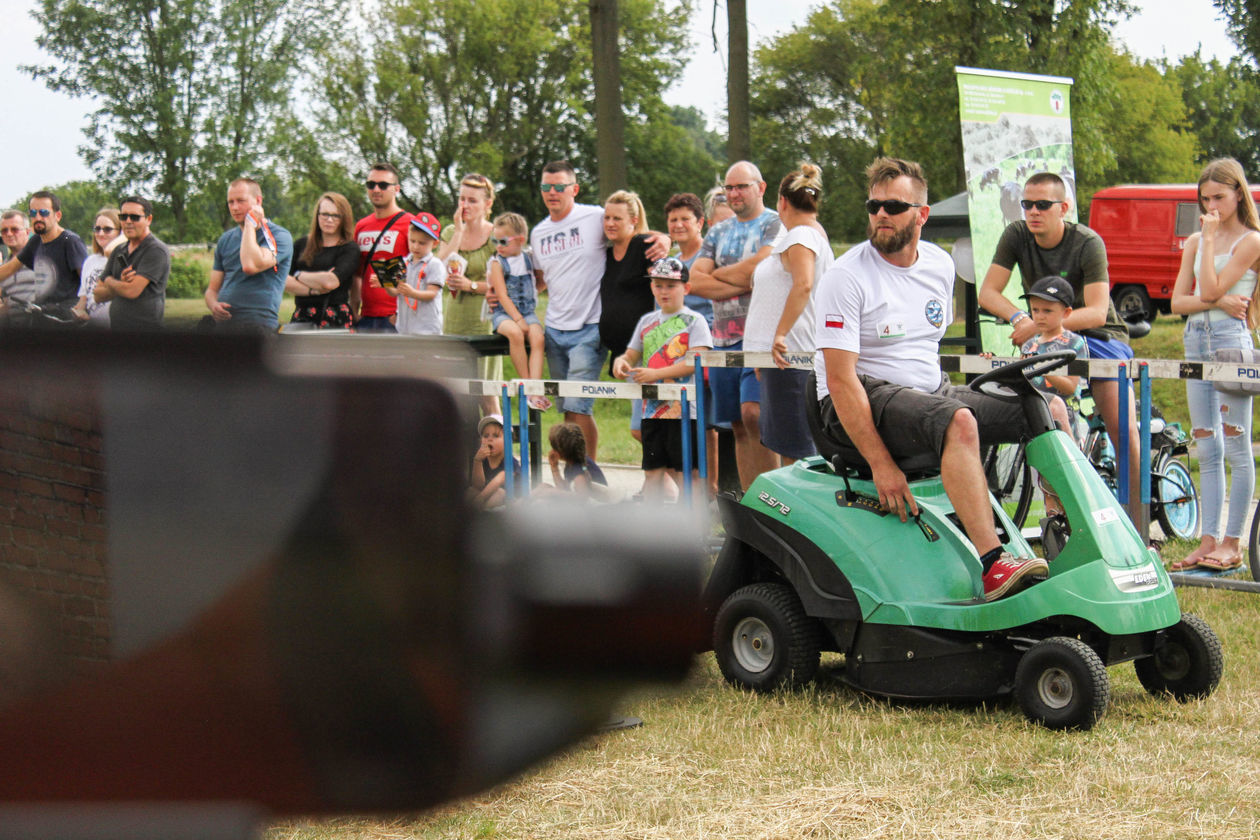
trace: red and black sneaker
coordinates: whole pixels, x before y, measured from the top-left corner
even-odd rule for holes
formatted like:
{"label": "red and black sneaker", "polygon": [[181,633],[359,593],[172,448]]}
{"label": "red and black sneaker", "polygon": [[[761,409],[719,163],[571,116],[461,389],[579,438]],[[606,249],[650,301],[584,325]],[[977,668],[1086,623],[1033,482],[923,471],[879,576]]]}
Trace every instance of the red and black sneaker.
{"label": "red and black sneaker", "polygon": [[1026,587],[1037,581],[1045,579],[1048,575],[1048,563],[1042,558],[1016,558],[1004,551],[984,575],[983,580],[986,601],[993,601]]}

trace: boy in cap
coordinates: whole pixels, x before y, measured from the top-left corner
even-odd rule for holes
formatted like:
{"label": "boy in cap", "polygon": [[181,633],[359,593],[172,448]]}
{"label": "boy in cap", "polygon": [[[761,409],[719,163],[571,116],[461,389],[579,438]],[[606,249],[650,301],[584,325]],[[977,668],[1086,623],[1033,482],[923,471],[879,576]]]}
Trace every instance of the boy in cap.
{"label": "boy in cap", "polygon": [[[712,336],[705,318],[684,305],[684,299],[690,290],[689,269],[676,257],[667,257],[655,262],[647,271],[653,294],[659,308],[642,316],[632,333],[629,348],[613,362],[613,376],[642,384],[678,381],[695,373],[691,358],[695,352],[712,348]],[[642,420],[643,468],[645,472],[643,494],[644,500],[659,501],[665,496],[665,477],[668,473],[681,487],[682,453],[681,405],[679,401],[644,399]],[[695,403],[689,403],[691,420],[695,420]]]}
{"label": "boy in cap", "polygon": [[[1067,281],[1055,276],[1047,276],[1037,281],[1023,297],[1028,301],[1030,315],[1037,329],[1037,334],[1022,345],[1021,354],[1025,357],[1067,350],[1075,351],[1077,360],[1087,360],[1090,354],[1084,337],[1063,327],[1063,322],[1072,310],[1075,292]],[[1081,377],[1060,373],[1035,377],[1032,382],[1045,393],[1058,396],[1065,402],[1067,429],[1080,445],[1083,441],[1072,406],[1078,403],[1082,391]],[[1056,408],[1052,399],[1051,408]]]}
{"label": "boy in cap", "polygon": [[[475,509],[486,509],[502,506],[506,501],[506,486],[503,418],[498,414],[490,414],[480,419],[477,429],[481,444],[474,456],[466,499]],[[512,458],[514,472],[519,476],[520,468],[519,460]]]}
{"label": "boy in cap", "polygon": [[398,298],[396,329],[400,335],[438,335],[442,333],[443,315],[441,292],[447,275],[445,266],[433,253],[433,249],[440,236],[441,224],[431,213],[421,212],[412,218],[408,227],[408,250],[405,279],[394,286],[385,285],[385,289],[390,295]]}

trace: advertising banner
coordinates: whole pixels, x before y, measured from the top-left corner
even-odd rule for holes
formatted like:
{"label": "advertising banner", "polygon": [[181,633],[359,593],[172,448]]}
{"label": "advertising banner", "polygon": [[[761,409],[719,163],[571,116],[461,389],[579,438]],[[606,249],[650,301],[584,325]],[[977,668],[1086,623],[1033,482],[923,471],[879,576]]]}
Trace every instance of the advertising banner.
{"label": "advertising banner", "polygon": [[[1020,203],[1024,181],[1038,172],[1053,172],[1063,178],[1071,205],[1070,220],[1076,221],[1075,181],[1070,114],[1071,79],[960,67],[955,68],[959,87],[961,130],[967,187],[975,279],[981,283],[993,257],[997,241],[1007,224],[1024,219]],[[1010,354],[1009,326],[981,316],[980,335],[984,350],[996,353]],[[1016,267],[1004,293],[1022,309],[1022,284]]]}

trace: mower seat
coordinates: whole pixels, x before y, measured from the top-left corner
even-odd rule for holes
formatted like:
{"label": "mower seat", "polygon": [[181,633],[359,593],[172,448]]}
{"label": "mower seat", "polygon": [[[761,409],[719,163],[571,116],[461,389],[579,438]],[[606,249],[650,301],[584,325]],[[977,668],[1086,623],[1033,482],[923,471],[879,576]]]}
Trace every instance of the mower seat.
{"label": "mower seat", "polygon": [[[820,401],[814,398],[816,383],[815,375],[811,373],[808,382],[806,414],[809,428],[818,452],[838,475],[870,480],[872,475],[869,465],[854,446],[847,441],[840,441],[828,434],[822,420]],[[940,474],[940,457],[930,451],[896,459],[897,465],[910,481],[934,477]]]}

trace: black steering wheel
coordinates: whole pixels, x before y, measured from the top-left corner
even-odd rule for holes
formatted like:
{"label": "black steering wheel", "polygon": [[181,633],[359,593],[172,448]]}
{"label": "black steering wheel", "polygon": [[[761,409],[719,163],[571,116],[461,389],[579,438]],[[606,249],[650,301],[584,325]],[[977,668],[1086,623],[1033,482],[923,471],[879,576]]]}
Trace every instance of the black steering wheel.
{"label": "black steering wheel", "polygon": [[970,387],[987,395],[1008,402],[1019,402],[1025,396],[1038,393],[1030,381],[1033,377],[1040,376],[1065,365],[1076,358],[1076,352],[1069,350],[1063,350],[1034,356],[1004,365],[979,376],[970,383]]}

